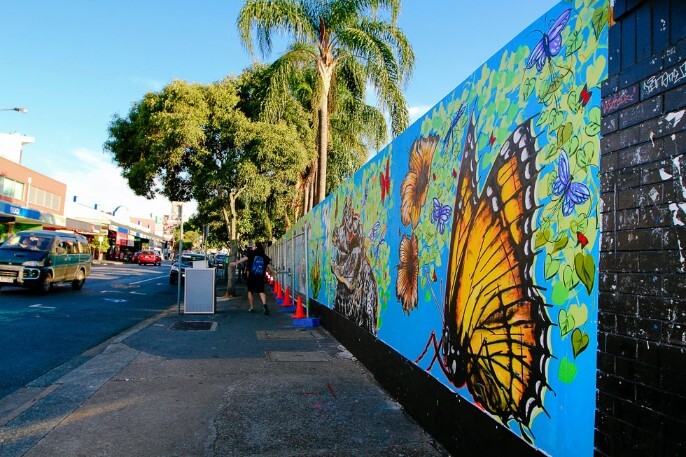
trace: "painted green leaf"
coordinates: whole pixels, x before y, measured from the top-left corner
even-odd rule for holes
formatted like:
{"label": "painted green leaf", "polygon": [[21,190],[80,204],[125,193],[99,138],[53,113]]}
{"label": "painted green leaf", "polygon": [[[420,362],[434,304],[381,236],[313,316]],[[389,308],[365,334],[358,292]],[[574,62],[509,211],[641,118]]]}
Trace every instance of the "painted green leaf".
{"label": "painted green leaf", "polygon": [[553,109],[550,116],[550,129],[554,130],[558,128],[562,123],[564,119],[564,114],[561,110]]}
{"label": "painted green leaf", "polygon": [[567,122],[560,126],[557,130],[557,141],[558,147],[562,147],[571,137],[573,129],[571,122]]}
{"label": "painted green leaf", "polygon": [[563,270],[562,278],[564,284],[567,289],[571,290],[578,284],[578,280],[575,277],[574,272],[568,264]]}
{"label": "painted green leaf", "polygon": [[549,160],[554,157],[558,155],[558,148],[555,144],[551,144],[545,147],[548,149],[544,155],[546,160]]}
{"label": "painted green leaf", "polygon": [[531,95],[535,87],[535,78],[527,78],[525,81],[523,88],[522,94],[524,99],[528,99]]}
{"label": "painted green leaf", "polygon": [[567,102],[569,106],[573,113],[577,113],[581,107],[581,105],[579,101],[579,97],[578,93],[574,90],[571,90],[567,98]]}
{"label": "painted green leaf", "polygon": [[593,288],[596,270],[595,261],[592,255],[585,253],[577,253],[574,260],[575,269],[577,275],[586,288],[589,295]]}
{"label": "painted green leaf", "polygon": [[566,309],[561,309],[558,314],[558,323],[561,337],[563,337],[573,330],[576,326],[575,317],[567,313]]}
{"label": "painted green leaf", "polygon": [[589,89],[594,88],[593,90],[599,90],[597,89],[602,81],[606,76],[607,63],[607,59],[601,55],[596,58],[592,64],[587,67],[586,72],[586,83]]}
{"label": "painted green leaf", "polygon": [[566,56],[567,58],[582,47],[583,41],[579,31],[574,31],[567,40],[566,45],[567,45]]}
{"label": "painted green leaf", "polygon": [[557,305],[561,305],[566,302],[569,296],[569,290],[562,281],[557,281],[553,286],[552,290],[552,294],[551,296],[553,304]]}
{"label": "painted green leaf", "polygon": [[548,121],[548,119],[550,112],[551,111],[545,110],[543,111],[542,111],[536,123],[537,126],[540,126],[544,124]]}
{"label": "painted green leaf", "polygon": [[576,157],[576,162],[578,167],[580,168],[584,168],[590,165],[590,161],[589,157],[588,157],[585,149],[581,149],[577,152]]}
{"label": "painted green leaf", "polygon": [[558,377],[560,381],[567,384],[571,384],[574,380],[577,374],[577,368],[575,364],[571,360],[564,356],[560,362],[559,368]]}
{"label": "painted green leaf", "polygon": [[555,276],[558,272],[560,267],[560,260],[554,259],[549,255],[547,255],[545,261],[545,276],[546,280],[548,280]]}
{"label": "painted green leaf", "polygon": [[580,329],[576,328],[572,333],[572,339],[571,337],[573,353],[575,358],[580,354],[588,347],[590,340],[589,335],[585,333]]}
{"label": "painted green leaf", "polygon": [[599,134],[600,130],[600,124],[594,123],[595,122],[590,122],[585,128],[585,133],[589,136],[594,136]]}
{"label": "painted green leaf", "polygon": [[577,160],[577,165],[580,167],[584,167],[595,163],[595,147],[593,141],[587,141],[583,146],[579,151],[579,152],[583,151],[583,162],[580,162],[578,157]]}
{"label": "painted green leaf", "polygon": [[424,295],[424,302],[426,303],[430,303],[432,299],[431,292],[431,291],[427,289]]}
{"label": "painted green leaf", "polygon": [[600,124],[601,120],[600,109],[597,107],[593,107],[589,113],[589,122],[585,129],[586,134],[590,136],[594,136],[599,134],[600,130]]}
{"label": "painted green leaf", "polygon": [[579,231],[583,233],[587,233],[589,218],[586,216],[579,216],[575,221],[576,227],[574,228],[574,232]]}
{"label": "painted green leaf", "polygon": [[599,37],[603,29],[606,25],[608,21],[608,8],[600,8],[595,11],[592,19],[593,29],[597,39]]}
{"label": "painted green leaf", "polygon": [[535,241],[534,248],[538,249],[544,246],[548,242],[550,235],[550,229],[547,228],[542,230],[538,230],[535,237]]}
{"label": "painted green leaf", "polygon": [[560,87],[562,83],[562,77],[556,74],[548,84],[544,86],[539,98],[539,102],[547,105],[551,98]]}
{"label": "painted green leaf", "polygon": [[554,245],[553,251],[554,253],[559,251],[563,249],[567,246],[569,240],[569,236],[562,234],[564,235],[561,235],[555,240]]}

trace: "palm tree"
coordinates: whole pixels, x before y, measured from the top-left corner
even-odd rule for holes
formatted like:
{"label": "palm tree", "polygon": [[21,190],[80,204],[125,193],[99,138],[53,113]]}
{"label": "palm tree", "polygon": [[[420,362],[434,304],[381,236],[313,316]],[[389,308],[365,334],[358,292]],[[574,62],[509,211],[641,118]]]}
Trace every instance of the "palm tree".
{"label": "palm tree", "polygon": [[275,62],[281,70],[275,73],[277,83],[280,77],[285,88],[289,73],[307,67],[315,69],[318,76],[316,84],[318,143],[317,201],[321,202],[326,197],[327,163],[330,120],[333,92],[339,78],[345,79],[349,87],[364,87],[368,80],[377,94],[381,108],[390,115],[392,135],[396,136],[409,125],[409,115],[401,89],[414,67],[414,54],[405,36],[396,24],[402,0],[247,0],[238,16],[237,24],[241,39],[248,50],[253,53],[251,33],[254,29],[260,51],[266,56],[272,51],[272,33],[282,32],[290,36],[293,42],[286,53]]}

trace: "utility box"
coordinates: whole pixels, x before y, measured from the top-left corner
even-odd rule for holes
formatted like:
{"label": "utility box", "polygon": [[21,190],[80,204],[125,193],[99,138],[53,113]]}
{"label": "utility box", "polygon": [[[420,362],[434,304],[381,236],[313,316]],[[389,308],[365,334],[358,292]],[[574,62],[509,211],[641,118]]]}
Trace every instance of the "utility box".
{"label": "utility box", "polygon": [[193,268],[186,268],[185,273],[184,304],[184,314],[214,314],[216,309],[215,276],[215,268]]}

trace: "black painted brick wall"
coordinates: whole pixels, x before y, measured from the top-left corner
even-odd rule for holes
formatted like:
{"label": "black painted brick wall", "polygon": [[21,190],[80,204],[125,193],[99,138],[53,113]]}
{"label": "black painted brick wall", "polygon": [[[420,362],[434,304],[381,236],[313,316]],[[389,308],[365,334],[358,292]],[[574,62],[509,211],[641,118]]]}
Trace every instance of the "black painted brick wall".
{"label": "black painted brick wall", "polygon": [[595,447],[597,456],[647,455],[686,455],[686,64],[686,0],[616,0],[614,11],[615,24],[609,32],[609,76],[602,89],[601,196],[603,201],[600,267],[598,382]]}

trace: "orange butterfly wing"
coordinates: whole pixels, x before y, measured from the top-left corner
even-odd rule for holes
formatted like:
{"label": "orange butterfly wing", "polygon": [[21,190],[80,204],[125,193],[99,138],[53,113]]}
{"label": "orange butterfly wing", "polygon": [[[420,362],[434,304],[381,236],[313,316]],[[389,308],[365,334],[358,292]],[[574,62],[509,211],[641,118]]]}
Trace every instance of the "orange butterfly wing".
{"label": "orange butterfly wing", "polygon": [[550,324],[543,301],[530,276],[534,255],[531,242],[533,228],[532,219],[536,209],[534,197],[535,184],[538,173],[535,164],[535,142],[529,120],[518,126],[501,149],[492,167],[481,194],[477,196],[475,125],[472,117],[465,145],[453,226],[446,295],[443,352],[444,362],[456,385],[466,385],[477,403],[504,422],[514,419],[527,427],[537,408],[542,408],[543,389],[547,386],[544,369],[550,354],[547,345],[547,331]]}

